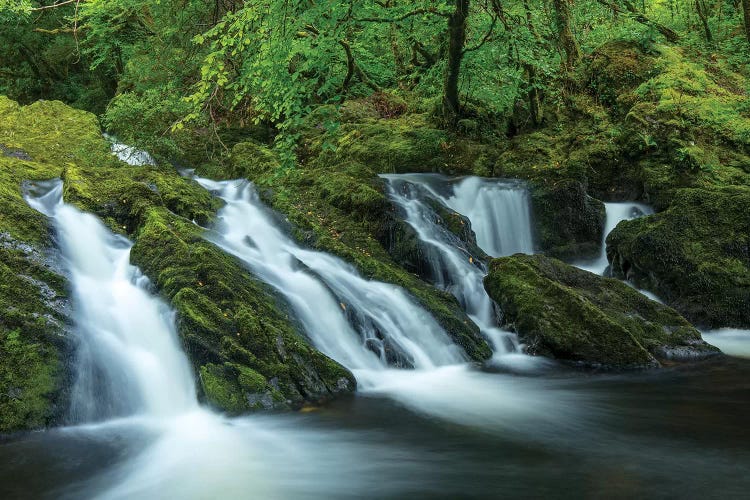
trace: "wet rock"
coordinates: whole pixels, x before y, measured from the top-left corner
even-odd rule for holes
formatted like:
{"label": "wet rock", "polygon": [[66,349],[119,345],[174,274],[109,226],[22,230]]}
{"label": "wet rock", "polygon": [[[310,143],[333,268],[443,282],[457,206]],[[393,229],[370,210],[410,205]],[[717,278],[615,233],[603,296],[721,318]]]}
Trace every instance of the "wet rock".
{"label": "wet rock", "polygon": [[536,232],[536,241],[543,252],[554,257],[568,260],[593,258],[599,253],[606,216],[605,206],[602,202],[587,195],[585,187],[582,183],[571,180],[564,180],[553,184],[544,184],[536,183],[531,185],[531,196]]}
{"label": "wet rock", "polygon": [[0,143],[0,153],[7,157],[16,159],[24,161],[31,161],[32,159],[30,155],[23,150],[19,148],[10,148]]}
{"label": "wet rock", "polygon": [[540,255],[517,255],[493,260],[490,265],[490,272],[485,281],[485,289],[503,310],[503,323],[517,332],[531,354],[547,356],[582,366],[612,369],[625,369],[659,367],[663,361],[692,361],[717,354],[719,350],[702,341],[700,333],[674,310],[649,299],[619,280],[604,278],[568,265],[558,260]]}

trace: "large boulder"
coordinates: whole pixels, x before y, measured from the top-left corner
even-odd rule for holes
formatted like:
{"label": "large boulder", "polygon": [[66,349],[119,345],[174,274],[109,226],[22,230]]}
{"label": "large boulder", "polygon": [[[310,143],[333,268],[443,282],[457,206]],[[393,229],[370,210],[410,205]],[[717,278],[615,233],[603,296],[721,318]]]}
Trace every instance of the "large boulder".
{"label": "large boulder", "polygon": [[537,234],[536,239],[540,249],[545,253],[554,257],[564,259],[580,259],[593,258],[599,253],[605,224],[606,212],[602,202],[587,195],[585,187],[582,183],[572,180],[564,180],[547,184],[539,183],[531,183],[531,200]]}
{"label": "large boulder", "polygon": [[733,186],[720,189],[684,189],[676,191],[671,206],[665,211],[651,216],[623,222],[607,237],[607,251],[614,275],[632,280],[638,286],[652,291],[691,321],[703,327],[750,327],[750,187]]}
{"label": "large boulder", "polygon": [[604,278],[568,265],[558,260],[541,255],[517,255],[492,260],[485,284],[486,290],[502,309],[504,325],[515,330],[531,354],[547,356],[585,366],[619,369],[658,367],[664,362],[690,361],[716,354],[718,350],[702,341],[700,333],[674,310],[649,299],[624,283],[614,279]]}

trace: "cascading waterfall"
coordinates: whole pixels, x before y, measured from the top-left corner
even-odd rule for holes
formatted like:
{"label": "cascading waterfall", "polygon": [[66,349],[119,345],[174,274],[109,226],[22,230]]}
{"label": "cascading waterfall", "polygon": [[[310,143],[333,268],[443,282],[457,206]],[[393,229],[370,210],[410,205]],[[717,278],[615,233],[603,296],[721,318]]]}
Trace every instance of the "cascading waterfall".
{"label": "cascading waterfall", "polygon": [[[265,498],[339,498],[399,495],[418,484],[431,484],[433,470],[403,447],[381,444],[382,438],[332,429],[300,429],[298,417],[250,417],[230,420],[198,406],[190,364],[179,346],[171,309],[148,291],[148,280],[129,261],[131,242],[108,231],[98,219],[62,202],[62,182],[38,183],[28,191],[27,203],[52,219],[72,288],[79,341],[74,401],[77,422],[86,424],[58,431],[72,439],[110,443],[120,459],[84,483],[69,484],[55,495],[65,498],[244,498],[250,495]],[[262,206],[249,183],[200,181],[204,186],[219,191],[227,202],[213,239],[226,250],[237,254],[256,274],[281,290],[316,345],[354,371],[364,394],[384,395],[417,411],[462,424],[501,430],[504,435],[542,435],[539,424],[554,414],[556,423],[564,413],[570,421],[580,404],[572,391],[527,380],[509,380],[474,370],[440,326],[399,287],[362,279],[351,266],[329,255],[300,248],[276,228],[272,214]],[[130,442],[140,451],[123,453],[118,443]],[[419,458],[424,459],[430,450],[421,450]]]}
{"label": "cascading waterfall", "polygon": [[196,181],[222,198],[226,204],[218,213],[218,224],[209,239],[226,251],[242,260],[254,273],[281,293],[294,311],[310,339],[319,350],[355,372],[359,370],[381,370],[391,366],[424,369],[465,362],[465,356],[428,312],[420,307],[399,287],[381,282],[364,280],[351,266],[340,259],[325,253],[301,248],[278,228],[272,213],[262,205],[252,184],[242,180],[218,182],[197,177]]}
{"label": "cascading waterfall", "polygon": [[128,261],[132,245],[127,239],[110,233],[97,218],[62,202],[62,182],[41,183],[26,200],[34,208],[52,218],[71,282],[75,307],[74,317],[79,337],[76,381],[72,393],[73,421],[82,422],[139,414],[151,416],[167,416],[185,412],[197,406],[191,369],[178,344],[172,311],[147,291],[148,280]]}
{"label": "cascading waterfall", "polygon": [[[466,360],[465,354],[454,344],[429,313],[420,307],[401,289],[393,285],[362,279],[352,266],[326,253],[301,248],[280,230],[275,215],[262,204],[252,184],[242,180],[219,182],[195,177],[202,186],[220,196],[226,203],[219,213],[216,227],[207,236],[209,240],[245,263],[254,274],[277,290],[284,297],[308,336],[316,347],[351,370],[357,379],[359,392],[365,395],[384,396],[421,413],[432,415],[461,424],[477,425],[514,431],[561,411],[575,411],[575,394],[554,390],[554,397],[525,381],[477,371]],[[499,363],[518,370],[535,369],[545,360],[508,352],[507,337],[516,338],[511,334],[489,326],[485,332],[502,346],[500,350],[506,354]],[[481,288],[481,272],[464,268],[467,273],[467,284],[474,283],[477,297]],[[491,316],[489,301],[486,309],[480,312],[486,317]]]}
{"label": "cascading waterfall", "polygon": [[[299,428],[295,422],[275,422],[260,418],[228,419],[198,406],[192,373],[187,358],[180,348],[171,309],[148,291],[148,280],[128,261],[132,244],[126,238],[110,233],[98,219],[62,202],[62,182],[52,181],[31,186],[26,199],[29,204],[52,219],[73,290],[74,314],[79,343],[76,363],[78,371],[73,392],[74,419],[80,425],[60,431],[67,435],[82,436],[85,441],[144,441],[144,434],[155,440],[145,448],[90,483],[73,485],[69,492],[56,492],[56,497],[113,499],[210,498],[246,498],[250,495],[265,498],[343,498],[378,487],[382,492],[390,489],[378,480],[384,473],[407,480],[409,465],[392,466],[392,452],[404,456],[405,450],[396,451],[365,438],[358,441],[333,429],[323,432]],[[439,354],[414,348],[408,351],[422,364],[421,356],[443,362]],[[373,359],[366,366],[379,366],[378,357],[365,349],[359,349],[362,358],[369,352]],[[329,472],[344,470],[346,478]],[[311,312],[320,312],[313,302]]]}
{"label": "cascading waterfall", "polygon": [[633,202],[606,202],[605,207],[606,212],[605,227],[601,242],[601,246],[599,255],[595,260],[575,263],[573,265],[598,275],[605,275],[609,267],[609,263],[606,254],[606,239],[609,234],[621,221],[630,220],[647,215],[653,214],[653,209],[644,204]]}
{"label": "cascading waterfall", "polygon": [[[533,359],[520,354],[522,347],[513,333],[497,327],[497,321],[493,303],[484,289],[483,280],[487,267],[458,237],[437,222],[439,216],[424,200],[431,199],[456,211],[455,207],[461,207],[466,212],[458,212],[470,219],[473,229],[476,221],[481,230],[482,240],[477,232],[477,243],[483,251],[500,255],[506,252],[533,252],[530,213],[526,191],[520,184],[501,181],[489,181],[474,177],[465,178],[454,184],[447,178],[431,174],[382,175],[387,183],[387,192],[392,202],[402,210],[405,221],[413,227],[423,244],[431,269],[431,278],[435,285],[452,293],[470,317],[480,328],[483,335],[491,341],[495,355],[492,361],[497,365],[512,366],[517,369],[529,363]],[[452,193],[445,195],[441,194],[441,188],[453,189]],[[471,200],[478,202],[473,207]]]}
{"label": "cascading waterfall", "polygon": [[510,180],[486,179],[474,176],[458,178],[453,178],[436,174],[388,174],[380,176],[386,179],[408,182],[418,185],[427,193],[447,207],[469,219],[476,236],[478,246],[487,254],[494,257],[508,256],[517,253],[534,253],[534,248],[529,194],[523,182]]}

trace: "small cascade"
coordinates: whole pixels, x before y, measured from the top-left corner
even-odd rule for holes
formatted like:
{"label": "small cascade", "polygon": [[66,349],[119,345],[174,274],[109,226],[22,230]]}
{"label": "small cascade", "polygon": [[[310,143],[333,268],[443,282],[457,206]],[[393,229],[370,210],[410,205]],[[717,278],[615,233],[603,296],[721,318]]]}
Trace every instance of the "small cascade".
{"label": "small cascade", "polygon": [[606,239],[609,234],[621,221],[633,219],[654,213],[652,208],[644,204],[633,202],[609,202],[605,204],[606,213],[605,226],[602,238],[600,253],[598,257],[592,261],[574,263],[575,266],[598,275],[608,275],[609,263],[606,254]]}
{"label": "small cascade", "polygon": [[[485,230],[483,243],[476,236],[481,250],[495,252],[500,255],[511,248],[515,251],[532,251],[532,235],[527,198],[524,189],[518,184],[500,181],[493,186],[491,181],[471,177],[463,179],[458,184],[451,184],[449,180],[440,176],[419,174],[383,175],[387,182],[387,192],[392,202],[402,210],[405,221],[413,227],[423,244],[423,249],[430,264],[432,281],[437,286],[453,294],[470,317],[479,327],[484,336],[492,343],[495,354],[493,361],[497,364],[523,363],[532,359],[520,354],[522,349],[516,336],[511,332],[498,328],[494,304],[484,289],[483,280],[487,270],[480,256],[472,255],[465,242],[439,223],[439,217],[426,201],[432,199],[450,207],[466,207],[473,228],[476,220]],[[440,189],[446,185],[453,188],[453,194],[442,195]],[[494,234],[506,228],[511,232],[512,238],[507,238],[505,234]],[[478,200],[476,207],[471,207],[470,199]],[[492,205],[493,196],[498,205]]]}
{"label": "small cascade", "polygon": [[474,176],[459,178],[452,178],[436,174],[388,174],[380,176],[387,180],[413,183],[419,185],[427,193],[447,207],[471,220],[479,247],[490,256],[497,257],[511,255],[517,253],[534,253],[534,248],[530,199],[528,190],[522,182],[510,180],[486,179]]}
{"label": "small cascade", "polygon": [[129,165],[135,166],[156,165],[156,161],[147,151],[139,150],[132,146],[129,146],[118,141],[114,136],[107,134],[103,134],[106,139],[110,142],[110,148],[113,154],[121,161]]}
{"label": "small cascade", "polygon": [[179,414],[197,406],[193,376],[186,357],[180,349],[174,324],[173,313],[166,304],[148,292],[148,279],[129,263],[131,242],[112,233],[96,218],[62,202],[62,183],[58,181],[37,184],[25,198],[31,206],[52,219],[72,286],[76,329],[79,333],[77,355],[77,372],[72,394],[72,419],[77,422],[87,422],[132,415],[163,416]]}
{"label": "small cascade", "polygon": [[209,239],[224,250],[242,260],[259,278],[273,287],[283,296],[315,346],[324,353],[353,371],[360,370],[382,370],[390,366],[423,369],[464,362],[465,356],[428,312],[421,308],[400,288],[394,285],[362,279],[354,268],[340,259],[325,253],[301,248],[280,230],[272,212],[262,204],[252,184],[242,180],[218,182],[196,177],[196,181],[222,198],[226,204],[218,213],[218,223]]}

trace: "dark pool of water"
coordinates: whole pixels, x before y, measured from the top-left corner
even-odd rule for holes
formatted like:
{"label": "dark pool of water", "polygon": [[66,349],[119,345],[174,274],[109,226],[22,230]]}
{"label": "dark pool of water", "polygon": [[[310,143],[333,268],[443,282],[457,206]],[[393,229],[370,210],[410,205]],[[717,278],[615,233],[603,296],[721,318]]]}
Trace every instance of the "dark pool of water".
{"label": "dark pool of water", "polygon": [[[471,418],[478,411],[471,403],[466,404],[466,420],[456,409],[451,416],[396,402],[386,397],[358,396],[310,413],[258,417],[266,434],[287,433],[283,446],[264,444],[257,455],[275,474],[268,481],[281,487],[270,497],[287,498],[665,498],[748,498],[750,480],[750,360],[728,358],[694,366],[643,373],[619,375],[566,374],[533,378],[496,375],[505,390],[537,390],[543,414],[520,414],[515,421],[502,414]],[[157,433],[127,426],[110,426],[100,429],[59,430],[21,435],[0,442],[0,499],[28,498],[93,497],[110,482],[123,479],[115,471],[151,447]],[[231,463],[210,473],[217,486],[217,498],[264,498],[265,494],[239,488],[223,491],[221,473],[243,475],[242,464]],[[166,478],[161,498],[170,498],[171,487]],[[295,448],[296,431],[307,443]],[[157,484],[161,463],[153,463]],[[508,404],[525,405],[523,397]],[[157,486],[150,495],[159,498]],[[430,390],[440,394],[440,384]],[[190,447],[174,453],[190,453]]]}

